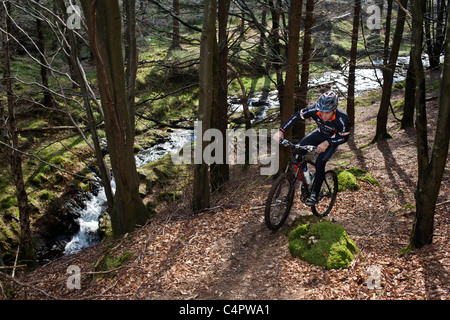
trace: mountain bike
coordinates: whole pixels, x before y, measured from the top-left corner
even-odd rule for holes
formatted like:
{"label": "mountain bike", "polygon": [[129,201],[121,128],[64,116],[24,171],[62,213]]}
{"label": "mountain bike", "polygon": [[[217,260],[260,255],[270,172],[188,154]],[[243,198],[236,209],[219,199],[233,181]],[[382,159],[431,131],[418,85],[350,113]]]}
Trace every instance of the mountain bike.
{"label": "mountain bike", "polygon": [[[307,154],[315,152],[316,146],[303,146],[296,144],[284,139],[280,142],[283,146],[293,148],[294,160],[288,163],[284,172],[274,182],[269,192],[265,207],[265,223],[269,229],[274,230],[281,227],[289,215],[294,199],[296,189],[300,186],[301,193],[300,198],[301,202],[305,203],[310,196],[314,188],[315,168],[315,163],[306,157]],[[325,178],[322,184],[318,197],[318,203],[311,207],[312,213],[317,216],[324,217],[328,215],[331,211],[335,202],[338,190],[338,181],[336,172],[332,170],[328,170],[325,174]],[[312,173],[308,168],[308,164],[312,165]]]}

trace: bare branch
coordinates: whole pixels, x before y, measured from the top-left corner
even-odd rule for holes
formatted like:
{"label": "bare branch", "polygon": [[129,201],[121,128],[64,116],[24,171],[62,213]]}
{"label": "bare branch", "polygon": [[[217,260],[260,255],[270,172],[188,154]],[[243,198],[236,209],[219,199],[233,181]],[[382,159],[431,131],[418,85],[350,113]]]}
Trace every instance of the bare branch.
{"label": "bare branch", "polygon": [[45,164],[60,171],[75,177],[90,181],[97,182],[95,183],[100,183],[101,181],[97,179],[94,179],[74,173],[68,171],[50,163],[44,160],[38,156],[34,154],[32,154],[22,151],[7,144],[0,140],[0,144],[5,146],[10,149],[26,156],[32,157]]}

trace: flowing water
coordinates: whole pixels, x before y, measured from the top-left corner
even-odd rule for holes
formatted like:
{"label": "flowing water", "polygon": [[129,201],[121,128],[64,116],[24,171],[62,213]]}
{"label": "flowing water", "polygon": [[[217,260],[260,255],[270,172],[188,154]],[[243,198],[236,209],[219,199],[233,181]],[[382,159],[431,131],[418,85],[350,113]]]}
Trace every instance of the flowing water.
{"label": "flowing water", "polygon": [[[66,245],[64,250],[64,254],[72,254],[78,252],[84,248],[98,243],[99,239],[98,233],[100,216],[106,211],[106,207],[107,201],[105,191],[103,187],[99,185],[99,192],[95,195],[90,192],[83,208],[76,208],[80,214],[78,220],[79,230]],[[138,168],[150,162],[156,161],[169,153],[179,151],[186,143],[191,141],[193,136],[193,130],[174,129],[169,133],[169,137],[162,143],[141,151],[136,156],[136,165]],[[111,185],[113,192],[115,192],[115,182],[112,178]]]}

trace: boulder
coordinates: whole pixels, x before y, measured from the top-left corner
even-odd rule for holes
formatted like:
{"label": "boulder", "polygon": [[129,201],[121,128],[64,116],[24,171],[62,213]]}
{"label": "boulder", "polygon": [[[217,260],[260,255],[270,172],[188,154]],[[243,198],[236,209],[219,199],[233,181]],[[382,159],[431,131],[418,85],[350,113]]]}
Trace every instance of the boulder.
{"label": "boulder", "polygon": [[324,267],[327,269],[334,269],[347,268],[350,264],[358,250],[355,244],[349,237],[345,230],[340,226],[325,221],[317,223],[312,223],[300,226],[294,230],[289,235],[289,249],[292,255],[296,256],[303,260],[315,265]]}
{"label": "boulder", "polygon": [[338,174],[338,182],[339,188],[338,188],[340,192],[345,190],[356,191],[360,189],[360,186],[355,176],[350,172],[346,171],[343,171]]}
{"label": "boulder", "polygon": [[372,185],[376,185],[380,186],[380,183],[375,179],[374,179],[370,173],[364,170],[357,168],[351,168],[349,169],[335,169],[335,171],[338,175],[339,189],[340,192],[345,190],[356,191],[360,189],[360,186],[357,180],[366,181]]}

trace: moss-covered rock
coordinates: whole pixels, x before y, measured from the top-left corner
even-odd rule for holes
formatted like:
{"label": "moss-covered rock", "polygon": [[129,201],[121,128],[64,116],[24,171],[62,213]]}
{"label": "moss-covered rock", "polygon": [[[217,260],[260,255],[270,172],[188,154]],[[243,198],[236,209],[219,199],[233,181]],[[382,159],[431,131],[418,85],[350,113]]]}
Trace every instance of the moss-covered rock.
{"label": "moss-covered rock", "polygon": [[96,272],[99,272],[99,277],[103,276],[102,275],[102,272],[106,272],[103,274],[113,279],[116,275],[115,271],[110,272],[110,270],[112,270],[118,268],[127,263],[134,254],[134,252],[132,252],[126,251],[124,254],[118,257],[114,256],[113,254],[107,253],[102,256],[101,260],[97,262],[97,265],[95,269]]}
{"label": "moss-covered rock", "polygon": [[302,225],[297,228],[289,234],[289,249],[292,255],[296,256],[312,264],[325,267],[327,269],[334,269],[347,268],[353,259],[358,250],[354,242],[349,237],[345,230],[340,226],[324,221],[324,222]]}
{"label": "moss-covered rock", "polygon": [[368,182],[369,183],[373,185],[380,185],[378,181],[372,177],[372,175],[368,172],[364,170],[357,168],[349,168],[351,169],[347,169],[346,171],[354,175],[357,179]]}
{"label": "moss-covered rock", "polygon": [[380,185],[378,181],[372,177],[370,173],[364,170],[357,168],[351,168],[349,169],[335,169],[336,173],[338,174],[339,190],[340,191],[348,190],[352,191],[356,191],[360,189],[360,184],[359,186],[358,180],[365,181],[373,185]]}
{"label": "moss-covered rock", "polygon": [[338,187],[339,192],[346,190],[355,191],[359,190],[360,186],[355,176],[351,173],[347,171],[343,171],[338,174],[338,181],[339,189]]}

